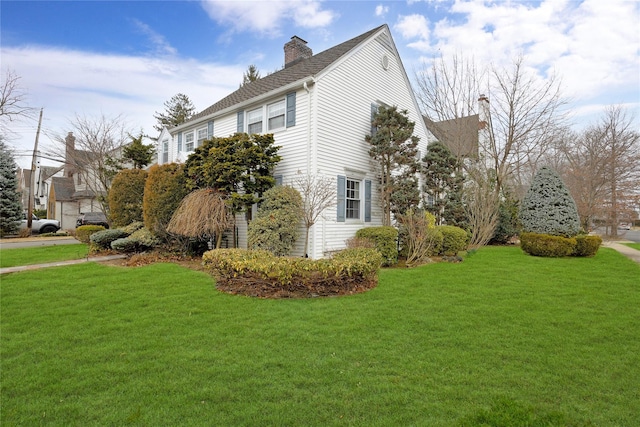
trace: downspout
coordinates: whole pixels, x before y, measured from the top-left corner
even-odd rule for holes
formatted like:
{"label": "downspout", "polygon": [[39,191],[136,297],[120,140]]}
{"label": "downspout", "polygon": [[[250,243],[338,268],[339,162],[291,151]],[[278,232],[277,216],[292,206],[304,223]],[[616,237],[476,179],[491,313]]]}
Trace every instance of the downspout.
{"label": "downspout", "polygon": [[[306,80],[303,84],[303,89],[306,91],[308,100],[307,107],[308,108],[307,115],[307,173],[310,177],[311,157],[311,90]],[[315,247],[315,223],[309,231],[310,237],[310,245],[313,249],[309,252],[311,252],[311,258],[315,259],[316,248]],[[310,81],[313,83],[313,80]]]}

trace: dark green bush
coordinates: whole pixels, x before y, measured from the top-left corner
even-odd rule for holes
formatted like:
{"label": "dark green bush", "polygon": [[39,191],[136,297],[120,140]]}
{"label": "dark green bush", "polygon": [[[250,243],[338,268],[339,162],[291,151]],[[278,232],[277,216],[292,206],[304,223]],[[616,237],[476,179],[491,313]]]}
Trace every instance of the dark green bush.
{"label": "dark green bush", "polygon": [[111,249],[111,243],[115,240],[123,238],[128,237],[128,233],[120,229],[106,229],[95,233],[90,236],[90,243],[99,249]]}
{"label": "dark green bush", "polygon": [[572,237],[570,238],[565,237],[534,233],[521,233],[520,238],[522,251],[534,256],[549,257],[562,257],[569,256],[573,254],[577,244],[576,239]]}
{"label": "dark green bush", "polygon": [[84,225],[76,228],[75,233],[75,238],[81,242],[86,244],[90,244],[90,237],[95,233],[100,231],[105,230],[105,227],[97,225]]}
{"label": "dark green bush", "polygon": [[219,289],[253,296],[277,296],[281,297],[331,295],[349,293],[371,288],[377,283],[377,271],[383,259],[375,249],[364,248],[344,250],[334,255],[332,259],[313,260],[304,258],[278,257],[265,250],[219,249],[208,251],[203,256],[203,265],[215,278]]}
{"label": "dark green bush", "polygon": [[143,202],[145,183],[148,174],[146,170],[132,169],[123,169],[114,178],[108,193],[108,198],[110,215],[109,216],[112,223],[116,226],[124,226],[134,222],[143,220]]}
{"label": "dark green bush", "polygon": [[465,250],[468,244],[468,234],[464,229],[454,226],[442,225],[435,228],[442,233],[443,239],[439,254],[449,256],[455,256],[459,252]]}
{"label": "dark green bush", "polygon": [[182,164],[170,163],[172,164],[155,165],[151,167],[145,184],[143,202],[143,209],[144,223],[146,228],[156,235],[162,238],[167,238],[168,234],[166,228],[173,215],[182,200],[189,192],[186,186],[186,178],[183,171],[184,168]]}
{"label": "dark green bush", "polygon": [[383,265],[388,266],[395,265],[398,261],[398,251],[397,247],[398,231],[396,228],[389,226],[380,226],[378,227],[368,227],[360,229],[356,232],[356,237],[370,239],[375,243],[375,248],[381,255],[383,259]]}
{"label": "dark green bush", "polygon": [[575,237],[576,241],[576,245],[575,250],[573,255],[580,257],[590,257],[596,255],[599,248],[602,243],[602,239],[600,236],[590,235],[579,235]]}

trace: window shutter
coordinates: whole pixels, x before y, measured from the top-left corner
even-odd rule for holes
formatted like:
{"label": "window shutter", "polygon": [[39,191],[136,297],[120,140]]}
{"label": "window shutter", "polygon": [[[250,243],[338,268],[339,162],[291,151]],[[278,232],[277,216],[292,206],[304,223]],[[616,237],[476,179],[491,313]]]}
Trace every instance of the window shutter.
{"label": "window shutter", "polygon": [[214,121],[212,120],[208,122],[208,125],[207,136],[209,139],[213,137],[214,129]]}
{"label": "window shutter", "polygon": [[365,214],[364,212],[365,218],[365,222],[371,222],[371,184],[372,184],[371,180],[365,180]]}
{"label": "window shutter", "polygon": [[281,175],[276,175],[274,176],[275,180],[275,185],[277,186],[281,186],[283,182],[283,176]]}
{"label": "window shutter", "polygon": [[346,216],[346,176],[338,176],[337,179],[337,222],[345,222]]}
{"label": "window shutter", "polygon": [[374,126],[373,123],[375,116],[378,112],[378,105],[374,103],[372,103],[371,106],[371,136],[373,136],[375,135],[377,131],[377,127]]}
{"label": "window shutter", "polygon": [[243,111],[238,111],[237,116],[237,132],[240,133],[244,132],[244,111],[242,110]]}
{"label": "window shutter", "polygon": [[286,128],[290,127],[295,126],[296,122],[296,92],[292,92],[286,95],[286,113],[287,111]]}
{"label": "window shutter", "polygon": [[178,135],[177,150],[178,152],[182,152],[182,133],[179,133]]}

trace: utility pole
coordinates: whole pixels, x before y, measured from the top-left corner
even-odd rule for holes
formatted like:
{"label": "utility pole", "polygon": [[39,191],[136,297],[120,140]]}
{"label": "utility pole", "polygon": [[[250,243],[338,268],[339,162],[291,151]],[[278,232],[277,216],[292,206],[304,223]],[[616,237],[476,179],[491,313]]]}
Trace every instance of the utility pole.
{"label": "utility pole", "polygon": [[38,150],[38,146],[39,136],[43,114],[43,108],[41,108],[39,116],[39,120],[36,134],[34,148],[32,158],[29,191],[29,196],[27,218],[27,228],[31,234],[32,224],[32,220],[34,200],[34,186],[36,167],[36,159]]}

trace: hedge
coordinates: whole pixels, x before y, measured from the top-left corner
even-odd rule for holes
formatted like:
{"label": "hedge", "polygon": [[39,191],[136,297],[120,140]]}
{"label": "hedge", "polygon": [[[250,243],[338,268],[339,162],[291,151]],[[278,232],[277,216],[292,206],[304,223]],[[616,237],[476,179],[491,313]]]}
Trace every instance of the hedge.
{"label": "hedge", "polygon": [[439,255],[452,256],[457,255],[457,253],[466,249],[469,241],[469,237],[466,231],[460,227],[445,225],[435,227],[442,233],[443,238],[441,247],[439,251]]}
{"label": "hedge", "polygon": [[313,260],[305,258],[278,257],[265,250],[219,249],[206,252],[203,256],[203,266],[216,280],[218,289],[228,292],[260,297],[305,297],[350,294],[370,289],[377,284],[377,271],[383,261],[376,249],[362,248],[347,249],[336,254],[330,259]]}
{"label": "hedge", "polygon": [[97,225],[84,225],[76,228],[75,233],[75,238],[81,242],[86,244],[90,244],[90,237],[95,233],[100,231],[105,230],[105,227]]}
{"label": "hedge", "polygon": [[368,227],[360,229],[356,232],[356,237],[370,239],[375,243],[375,247],[382,257],[384,266],[389,266],[397,264],[398,260],[398,251],[397,247],[398,231],[396,228],[389,226],[380,226],[376,227]]}
{"label": "hedge", "polygon": [[579,257],[590,257],[596,255],[599,248],[602,243],[602,238],[598,236],[590,235],[579,235],[575,237],[576,241],[576,246],[573,255]]}
{"label": "hedge", "polygon": [[571,237],[553,236],[553,235],[533,233],[521,233],[520,238],[522,251],[534,256],[549,257],[562,257],[569,256],[573,254],[577,245],[576,238]]}

